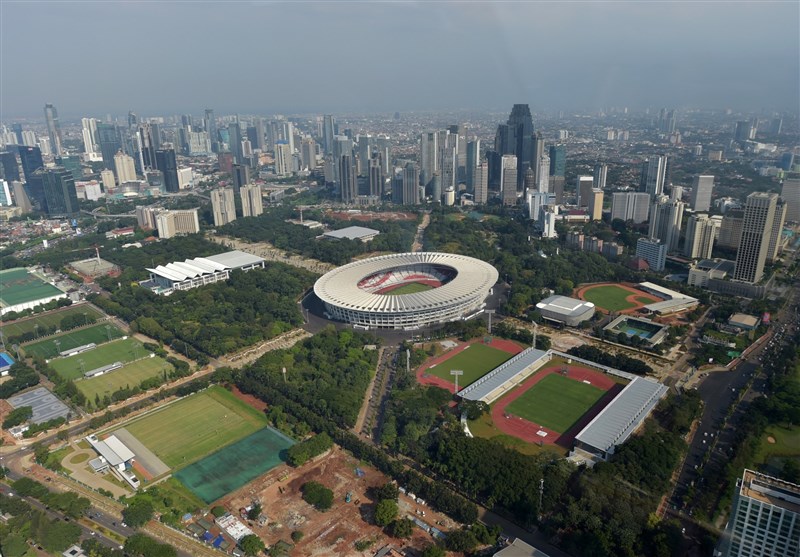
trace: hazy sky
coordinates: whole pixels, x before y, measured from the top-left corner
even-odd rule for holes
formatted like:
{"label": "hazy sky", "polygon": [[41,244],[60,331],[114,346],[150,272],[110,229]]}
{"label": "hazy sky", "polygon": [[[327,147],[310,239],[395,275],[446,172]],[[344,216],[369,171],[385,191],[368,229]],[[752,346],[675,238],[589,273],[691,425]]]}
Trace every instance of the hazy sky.
{"label": "hazy sky", "polygon": [[607,106],[731,107],[735,109],[797,109],[800,102],[800,1],[779,2],[489,2],[485,3],[425,2],[16,2],[1,0],[0,5],[0,117],[41,116],[45,102],[54,102],[63,118],[133,111],[143,115],[198,111],[207,106],[225,112],[394,111],[504,107],[516,102],[529,102],[533,109],[595,109]]}

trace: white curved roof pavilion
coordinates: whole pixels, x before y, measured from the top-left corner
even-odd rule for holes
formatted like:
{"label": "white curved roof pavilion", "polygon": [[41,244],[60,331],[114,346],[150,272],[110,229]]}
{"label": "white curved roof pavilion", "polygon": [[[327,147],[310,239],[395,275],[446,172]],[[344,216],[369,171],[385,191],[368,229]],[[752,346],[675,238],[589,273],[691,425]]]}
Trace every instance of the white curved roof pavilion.
{"label": "white curved roof pavilion", "polygon": [[[385,255],[354,262],[338,268],[322,276],[314,285],[315,294],[323,301],[327,312],[331,318],[366,328],[416,329],[427,326],[469,318],[485,306],[485,300],[498,278],[498,272],[492,265],[477,259],[461,255],[433,252],[418,252]],[[410,293],[390,294],[392,290],[412,283],[427,284],[428,290]]]}

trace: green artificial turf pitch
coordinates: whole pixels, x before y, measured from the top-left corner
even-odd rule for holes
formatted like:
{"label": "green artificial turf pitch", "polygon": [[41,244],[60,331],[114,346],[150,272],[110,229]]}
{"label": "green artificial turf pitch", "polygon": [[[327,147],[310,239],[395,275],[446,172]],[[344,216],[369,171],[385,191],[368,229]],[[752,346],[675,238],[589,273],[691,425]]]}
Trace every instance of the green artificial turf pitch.
{"label": "green artificial turf pitch", "polygon": [[506,408],[506,412],[560,433],[565,433],[589,410],[602,398],[606,391],[592,385],[571,379],[558,374],[549,374],[512,402]]}
{"label": "green artificial turf pitch", "polygon": [[59,375],[66,379],[76,379],[84,376],[84,373],[118,361],[123,363],[130,362],[148,355],[147,350],[142,347],[142,343],[132,338],[127,338],[113,341],[99,346],[93,349],[73,356],[51,360],[49,364]]}
{"label": "green artificial turf pitch", "polygon": [[223,388],[215,386],[178,401],[146,416],[125,425],[126,429],[155,454],[167,465],[173,468],[189,464],[224,446],[237,441],[263,428],[268,421],[263,413],[248,405]]}
{"label": "green artificial turf pitch", "polygon": [[427,291],[433,289],[432,286],[420,283],[410,283],[401,286],[395,289],[385,292],[385,295],[399,295],[410,294]]}
{"label": "green artificial turf pitch", "polygon": [[450,374],[450,370],[463,370],[463,375],[458,378],[459,388],[464,388],[514,356],[513,354],[479,343],[475,343],[448,359],[427,370],[427,373],[454,383],[454,377]]}
{"label": "green artificial turf pitch", "polygon": [[614,285],[605,285],[595,287],[584,291],[583,296],[585,300],[593,303],[599,308],[614,312],[631,308],[638,305],[625,300],[634,293]]}
{"label": "green artificial turf pitch", "polygon": [[56,357],[61,352],[91,343],[100,344],[113,340],[122,337],[123,333],[115,326],[108,322],[49,337],[45,340],[32,343],[24,346],[23,350],[28,357],[37,355],[48,359]]}
{"label": "green artificial turf pitch", "polygon": [[63,318],[69,315],[78,314],[86,314],[95,318],[102,317],[103,314],[98,311],[88,304],[80,304],[67,307],[61,310],[52,312],[45,314],[23,319],[2,325],[2,330],[7,338],[20,335],[29,332],[35,332],[37,323],[41,327],[49,327],[54,325],[58,326]]}
{"label": "green artificial turf pitch", "polygon": [[102,399],[106,395],[110,395],[121,388],[138,386],[143,380],[163,374],[165,370],[169,373],[174,368],[165,360],[158,357],[151,357],[137,360],[109,373],[87,379],[80,380],[75,382],[76,387],[86,396],[87,400],[93,404],[97,395]]}
{"label": "green artificial turf pitch", "polygon": [[63,294],[61,290],[30,273],[25,268],[17,268],[0,271],[0,304],[5,307],[27,302],[31,302],[42,299],[58,295]]}

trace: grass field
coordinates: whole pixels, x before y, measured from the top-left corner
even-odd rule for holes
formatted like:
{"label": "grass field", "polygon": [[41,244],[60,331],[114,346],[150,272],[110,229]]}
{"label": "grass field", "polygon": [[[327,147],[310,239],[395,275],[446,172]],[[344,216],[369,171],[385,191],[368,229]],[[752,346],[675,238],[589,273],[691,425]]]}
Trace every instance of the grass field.
{"label": "grass field", "polygon": [[34,332],[37,324],[41,327],[45,326],[49,327],[54,325],[58,326],[63,318],[69,315],[77,314],[79,315],[84,313],[90,316],[97,318],[103,315],[93,307],[87,304],[79,304],[64,308],[64,309],[20,320],[6,324],[4,323],[0,328],[7,337],[17,336],[29,332]]}
{"label": "grass field", "polygon": [[513,357],[513,354],[479,343],[474,343],[465,350],[427,370],[425,372],[452,382],[454,377],[450,375],[450,370],[463,370],[463,376],[459,377],[459,388],[466,387],[496,367]]}
{"label": "grass field", "polygon": [[117,340],[101,345],[94,349],[86,352],[65,358],[58,358],[51,361],[49,365],[60,375],[66,379],[75,379],[83,376],[84,371],[89,371],[119,361],[124,363],[133,361],[146,355],[146,350],[141,346],[141,342],[131,338]]}
{"label": "grass field", "polygon": [[0,270],[0,285],[2,285],[2,292],[0,292],[0,304],[5,307],[27,302],[31,302],[42,299],[58,295],[63,294],[61,290],[43,280],[37,276],[30,273],[23,268]]}
{"label": "grass field", "polygon": [[507,434],[503,432],[494,424],[491,413],[484,413],[477,420],[469,421],[468,426],[473,436],[487,439],[491,439],[500,443],[507,447],[512,448],[523,454],[532,455],[536,455],[544,453],[551,454],[555,457],[566,457],[568,452],[567,449],[554,445],[547,444],[542,446],[534,443],[529,443],[519,438]]}
{"label": "grass field", "polygon": [[237,441],[263,428],[268,423],[264,414],[249,406],[221,387],[214,386],[125,425],[126,429],[170,467],[177,467],[189,464],[224,446]]}
{"label": "grass field", "polygon": [[[31,356],[38,355],[45,358],[52,358],[57,356],[59,352],[85,345],[90,343],[101,344],[109,341],[109,336],[111,340],[123,337],[123,333],[115,326],[109,323],[100,324],[50,337],[46,340],[35,342],[24,346],[23,349],[27,356]],[[58,346],[56,340],[60,343]]]}
{"label": "grass field", "polygon": [[102,398],[106,394],[110,395],[121,388],[137,386],[143,380],[162,374],[164,370],[171,371],[172,367],[167,361],[157,357],[141,359],[126,365],[122,368],[93,378],[78,381],[74,384],[90,401],[94,402],[96,394]]}
{"label": "grass field", "polygon": [[506,407],[507,412],[560,433],[566,433],[606,392],[597,387],[555,374],[551,374],[544,378]]}
{"label": "grass field", "polygon": [[384,294],[389,295],[397,295],[410,294],[427,291],[433,289],[432,286],[420,283],[409,283],[389,291]]}
{"label": "grass field", "polygon": [[631,308],[636,306],[636,304],[626,301],[627,296],[631,296],[632,292],[620,287],[613,285],[605,285],[588,289],[583,294],[583,298],[587,301],[594,303],[599,308],[614,312]]}

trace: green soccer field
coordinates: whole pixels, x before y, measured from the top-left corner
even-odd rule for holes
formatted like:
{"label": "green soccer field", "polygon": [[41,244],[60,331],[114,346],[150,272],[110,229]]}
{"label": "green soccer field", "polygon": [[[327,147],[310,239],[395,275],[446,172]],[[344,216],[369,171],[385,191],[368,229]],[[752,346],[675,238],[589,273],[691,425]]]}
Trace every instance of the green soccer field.
{"label": "green soccer field", "polygon": [[409,283],[384,293],[389,296],[398,295],[410,294],[427,291],[433,289],[432,286],[420,283]]}
{"label": "green soccer field", "polygon": [[48,359],[56,357],[60,352],[91,343],[100,344],[123,337],[123,333],[115,326],[109,323],[105,323],[73,331],[50,337],[46,340],[32,343],[24,346],[23,350],[28,357],[37,355]]}
{"label": "green soccer field", "polygon": [[29,332],[35,332],[37,324],[42,327],[58,326],[64,317],[75,314],[80,315],[84,313],[91,317],[98,318],[104,315],[89,304],[79,304],[67,307],[61,310],[20,320],[7,324],[3,324],[1,328],[7,338],[20,335]]}
{"label": "green soccer field", "polygon": [[171,468],[187,465],[227,445],[235,442],[263,428],[268,421],[263,413],[249,406],[221,387],[213,386],[125,425],[126,429]]}
{"label": "green soccer field", "polygon": [[85,372],[119,361],[125,363],[147,356],[148,352],[143,348],[141,342],[132,338],[127,338],[113,341],[99,346],[86,352],[65,358],[58,358],[50,361],[49,365],[60,375],[66,379],[75,379],[83,376]]}
{"label": "green soccer field", "polygon": [[30,273],[25,268],[17,268],[0,271],[0,303],[4,307],[27,302],[34,302],[41,299],[58,295],[63,293],[61,290],[43,280],[37,276]]}
{"label": "green soccer field", "polygon": [[590,409],[602,398],[606,391],[594,386],[556,374],[550,374],[538,382],[506,407],[506,412],[553,430],[559,433],[565,433]]}
{"label": "green soccer field", "polygon": [[626,298],[632,294],[632,292],[614,285],[605,285],[588,289],[583,294],[583,298],[587,301],[594,303],[599,308],[614,312],[636,307],[636,304],[626,301]]}
{"label": "green soccer field", "polygon": [[454,383],[454,378],[450,374],[450,370],[463,370],[463,375],[458,379],[459,388],[464,388],[501,364],[513,357],[513,354],[497,349],[481,343],[476,343],[452,357],[427,370],[427,373]]}
{"label": "green soccer field", "polygon": [[160,357],[153,357],[138,360],[128,364],[117,370],[93,378],[80,380],[75,382],[76,387],[85,395],[88,401],[94,403],[95,397],[99,395],[101,399],[106,395],[110,395],[121,388],[138,386],[143,380],[162,374],[165,370],[169,373],[172,369],[172,365]]}

